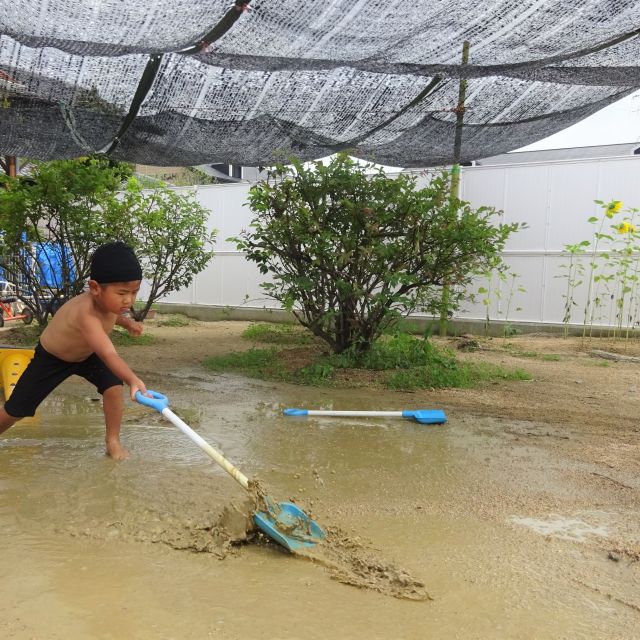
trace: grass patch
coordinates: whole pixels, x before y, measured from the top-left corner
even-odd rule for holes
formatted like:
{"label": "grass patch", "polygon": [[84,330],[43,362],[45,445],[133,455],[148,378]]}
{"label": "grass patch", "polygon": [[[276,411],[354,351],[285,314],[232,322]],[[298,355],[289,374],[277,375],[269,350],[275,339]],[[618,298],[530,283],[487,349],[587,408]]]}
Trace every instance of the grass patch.
{"label": "grass patch", "polygon": [[182,327],[189,326],[191,322],[190,318],[182,314],[168,314],[160,317],[158,321],[156,322],[157,326]]}
{"label": "grass patch", "polygon": [[264,349],[253,348],[243,352],[237,352],[205,358],[203,365],[211,371],[239,371],[251,377],[280,380],[288,380],[286,367],[279,357],[279,352],[276,348]]}
{"label": "grass patch", "polygon": [[307,345],[312,343],[314,339],[313,335],[301,326],[290,324],[258,323],[249,325],[242,334],[243,338],[251,340],[270,344],[293,345]]}
{"label": "grass patch", "polygon": [[429,388],[472,388],[480,383],[501,380],[530,380],[531,376],[522,369],[507,370],[497,365],[486,363],[458,363],[453,366],[423,366],[397,372],[388,377],[386,383],[387,388],[399,390],[415,390]]}
{"label": "grass patch", "polygon": [[524,350],[518,348],[512,345],[508,345],[505,347],[509,354],[515,357],[532,358],[539,359],[545,361],[560,361],[561,357],[557,354],[542,354],[536,351]]}
{"label": "grass patch", "polygon": [[539,352],[531,350],[526,350],[519,347],[512,343],[506,343],[502,346],[509,354],[515,357],[533,358],[537,358],[541,355]]}
{"label": "grass patch", "polygon": [[306,348],[285,348],[251,349],[245,352],[207,358],[204,362],[205,367],[214,371],[236,371],[252,377],[318,386],[362,386],[403,390],[450,387],[470,387],[486,381],[503,380],[527,380],[531,377],[521,369],[507,370],[496,365],[458,362],[453,351],[439,347],[430,341],[403,334],[378,340],[369,352],[363,354],[352,351],[340,354],[324,355],[314,346]]}
{"label": "grass patch", "polygon": [[111,335],[111,340],[115,346],[131,346],[136,345],[140,346],[151,345],[155,343],[155,337],[148,333],[144,333],[139,336],[131,336],[124,330],[115,327]]}

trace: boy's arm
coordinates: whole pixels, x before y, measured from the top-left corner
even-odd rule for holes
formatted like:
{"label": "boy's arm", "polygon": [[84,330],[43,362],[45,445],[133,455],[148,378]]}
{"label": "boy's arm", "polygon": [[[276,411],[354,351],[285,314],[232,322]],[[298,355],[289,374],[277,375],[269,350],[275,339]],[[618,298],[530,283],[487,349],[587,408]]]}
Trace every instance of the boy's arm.
{"label": "boy's arm", "polygon": [[130,393],[132,400],[135,400],[135,394],[138,390],[146,394],[146,385],[135,374],[125,361],[118,354],[113,344],[105,331],[101,321],[96,316],[87,316],[81,320],[80,328],[81,332],[89,347],[105,364],[115,375],[126,383],[130,388]]}

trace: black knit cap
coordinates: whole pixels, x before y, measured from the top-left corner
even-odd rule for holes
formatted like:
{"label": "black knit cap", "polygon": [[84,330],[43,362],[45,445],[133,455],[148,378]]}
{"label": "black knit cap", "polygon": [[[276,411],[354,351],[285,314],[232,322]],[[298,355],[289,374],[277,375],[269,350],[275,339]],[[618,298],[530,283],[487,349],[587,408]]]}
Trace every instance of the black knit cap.
{"label": "black knit cap", "polygon": [[98,247],[93,254],[91,261],[90,279],[102,284],[118,282],[128,282],[142,279],[142,272],[140,264],[132,248],[120,241],[105,244]]}

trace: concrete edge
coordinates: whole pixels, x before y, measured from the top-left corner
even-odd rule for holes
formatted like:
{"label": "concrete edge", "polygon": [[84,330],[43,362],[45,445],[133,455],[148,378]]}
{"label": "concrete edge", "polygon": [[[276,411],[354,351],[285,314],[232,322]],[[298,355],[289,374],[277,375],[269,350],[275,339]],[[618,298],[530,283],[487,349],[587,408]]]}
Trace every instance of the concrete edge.
{"label": "concrete edge", "polygon": [[[233,307],[213,305],[198,305],[194,304],[157,302],[152,306],[159,314],[182,314],[188,317],[203,321],[217,321],[232,320],[294,324],[296,320],[292,313],[279,309],[248,307]],[[568,335],[577,336],[583,333],[583,325],[571,325],[567,328],[561,324],[492,320],[487,327],[484,320],[455,318],[449,321],[449,335],[456,336],[467,334],[497,337],[508,337],[531,333],[563,336],[566,329]],[[439,335],[439,320],[432,317],[410,317],[403,321],[402,328],[410,333]],[[597,331],[608,330],[608,327],[599,327]]]}

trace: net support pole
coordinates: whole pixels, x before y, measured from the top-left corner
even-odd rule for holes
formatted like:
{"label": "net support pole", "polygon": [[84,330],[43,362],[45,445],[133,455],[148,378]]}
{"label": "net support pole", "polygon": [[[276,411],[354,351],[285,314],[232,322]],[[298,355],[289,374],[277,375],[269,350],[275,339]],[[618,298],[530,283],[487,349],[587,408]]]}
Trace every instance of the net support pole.
{"label": "net support pole", "polygon": [[5,156],[5,162],[6,172],[9,177],[16,177],[17,175],[18,167],[17,156]]}
{"label": "net support pole", "polygon": [[[461,153],[465,106],[467,84],[467,80],[464,74],[464,68],[468,63],[470,45],[468,41],[464,41],[462,50],[461,71],[461,75],[459,83],[458,100],[455,110],[456,115],[456,119],[454,143],[454,160],[451,171],[450,192],[450,214],[452,217],[456,215],[455,203],[459,197],[460,179],[460,170]],[[449,302],[450,298],[450,286],[448,282],[444,284],[442,294],[439,327],[439,335],[443,337],[447,335]]]}

